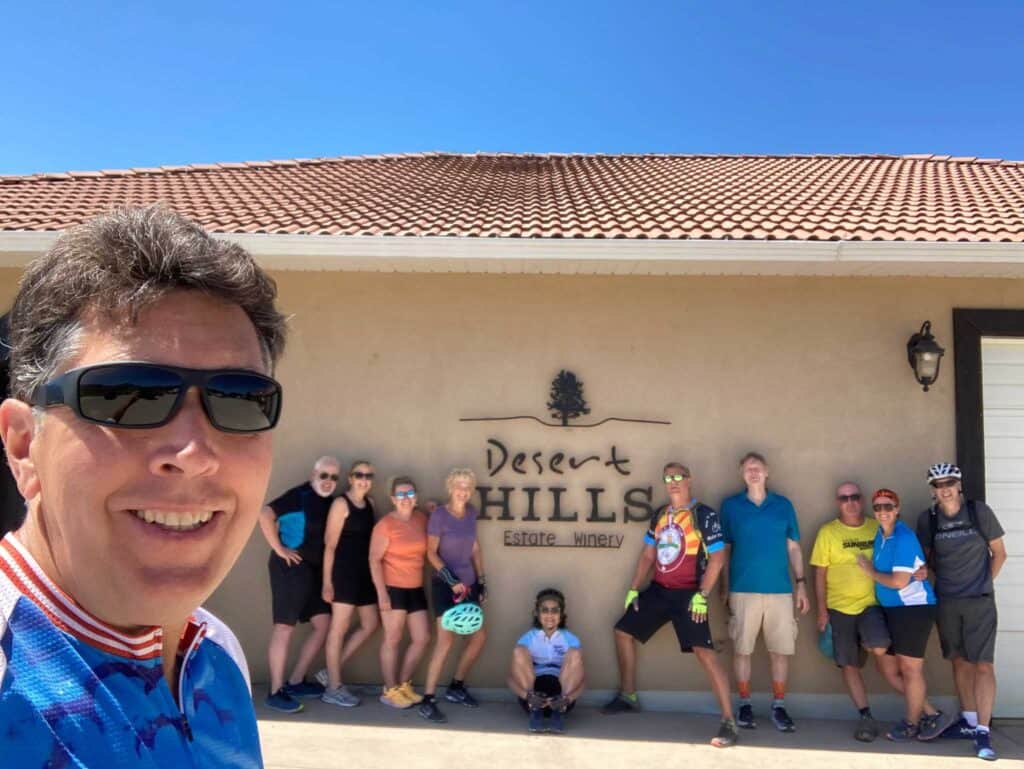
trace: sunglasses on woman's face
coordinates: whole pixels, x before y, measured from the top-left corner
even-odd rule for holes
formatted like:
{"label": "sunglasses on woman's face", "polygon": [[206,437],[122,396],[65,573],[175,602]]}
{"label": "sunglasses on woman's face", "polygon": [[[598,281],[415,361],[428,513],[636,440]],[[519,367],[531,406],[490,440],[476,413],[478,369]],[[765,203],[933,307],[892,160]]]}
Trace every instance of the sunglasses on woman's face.
{"label": "sunglasses on woman's face", "polygon": [[896,506],[891,503],[877,503],[873,504],[873,508],[874,512],[878,512],[883,511],[890,512],[894,510]]}
{"label": "sunglasses on woman's face", "polygon": [[156,428],[169,423],[179,412],[189,388],[198,387],[203,409],[212,425],[221,432],[252,433],[269,430],[276,426],[282,405],[282,387],[274,379],[252,371],[233,369],[192,369],[175,366],[140,362],[119,362],[94,365],[74,369],[36,388],[31,397],[31,404],[43,408],[66,404],[81,419],[106,426],[131,429]]}
{"label": "sunglasses on woman's face", "polygon": [[541,606],[539,609],[539,613],[544,614],[561,614],[561,609],[557,606]]}
{"label": "sunglasses on woman's face", "polygon": [[375,476],[374,472],[367,472],[355,471],[351,473],[352,477],[359,480],[372,480]]}
{"label": "sunglasses on woman's face", "polygon": [[417,494],[415,490],[409,490],[407,491],[398,491],[394,492],[393,496],[398,500],[407,499],[415,499]]}
{"label": "sunglasses on woman's face", "polygon": [[339,478],[339,474],[335,473],[331,473],[321,472],[318,476],[319,480],[323,481],[328,480],[336,482]]}

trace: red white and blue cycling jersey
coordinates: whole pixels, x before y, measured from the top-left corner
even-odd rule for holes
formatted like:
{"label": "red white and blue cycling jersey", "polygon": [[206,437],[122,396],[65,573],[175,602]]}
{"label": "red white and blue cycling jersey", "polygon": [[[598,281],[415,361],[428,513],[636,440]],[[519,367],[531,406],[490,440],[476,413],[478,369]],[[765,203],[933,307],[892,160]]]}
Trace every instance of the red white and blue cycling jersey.
{"label": "red white and blue cycling jersey", "polygon": [[0,765],[25,769],[207,769],[258,769],[262,762],[246,664],[238,641],[225,625],[201,608],[190,619],[179,648],[183,655],[178,683],[179,708],[161,668],[162,631],[155,627],[133,635],[117,630],[88,613],[44,575],[39,566],[12,534],[0,541]]}

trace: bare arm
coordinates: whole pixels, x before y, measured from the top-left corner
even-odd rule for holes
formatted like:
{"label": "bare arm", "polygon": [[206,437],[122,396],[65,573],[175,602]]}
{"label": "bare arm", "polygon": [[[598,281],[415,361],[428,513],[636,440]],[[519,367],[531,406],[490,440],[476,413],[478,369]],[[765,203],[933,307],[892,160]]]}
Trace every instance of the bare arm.
{"label": "bare arm", "polygon": [[827,573],[828,567],[816,567],[815,565],[814,570],[816,610],[817,618],[817,625],[819,632],[823,631],[829,620],[826,601],[827,589]]}
{"label": "bare arm", "polygon": [[858,555],[857,560],[858,564],[865,573],[881,585],[894,589],[899,590],[907,586],[913,578],[912,572],[903,571],[888,573],[881,572],[875,569],[871,561],[862,555]]}
{"label": "bare arm", "polygon": [[798,541],[787,538],[787,551],[790,565],[796,582],[795,597],[795,604],[800,613],[805,614],[810,610],[810,604],[807,595],[802,552]]}
{"label": "bare arm", "polygon": [[378,595],[378,603],[380,611],[387,611],[391,609],[390,599],[386,589],[383,572],[382,561],[389,544],[389,538],[375,527],[371,539],[369,555],[369,564],[372,580]]}
{"label": "bare arm", "polygon": [[299,564],[303,560],[298,552],[285,546],[281,543],[277,524],[273,509],[269,505],[263,507],[260,512],[259,518],[260,530],[273,551],[289,565]]}
{"label": "bare arm", "polygon": [[994,580],[1007,560],[1008,555],[1005,548],[1004,539],[1002,537],[989,541],[989,548],[991,552],[991,575]]}
{"label": "bare arm", "polygon": [[717,581],[722,574],[726,561],[725,551],[723,547],[708,555],[708,561],[700,585],[700,590],[706,595],[710,595]]}
{"label": "bare arm", "polygon": [[481,548],[478,540],[474,540],[474,543],[471,556],[473,565],[478,581],[483,581],[485,578],[484,565]]}
{"label": "bare arm", "polygon": [[633,580],[631,582],[629,587],[633,590],[638,590],[647,580],[655,560],[655,547],[652,545],[645,545],[639,557]]}
{"label": "bare arm", "polygon": [[333,501],[329,512],[324,536],[325,546],[323,558],[322,591],[322,598],[330,604],[333,600],[333,582],[332,577],[335,552],[345,522],[350,512],[347,502],[344,497],[338,497]]}

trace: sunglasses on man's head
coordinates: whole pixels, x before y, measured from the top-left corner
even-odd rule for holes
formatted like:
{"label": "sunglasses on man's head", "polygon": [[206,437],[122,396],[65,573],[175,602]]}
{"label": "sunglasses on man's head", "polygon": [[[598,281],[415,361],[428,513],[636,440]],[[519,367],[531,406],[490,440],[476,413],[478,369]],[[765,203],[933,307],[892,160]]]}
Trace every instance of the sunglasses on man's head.
{"label": "sunglasses on man's head", "polygon": [[936,489],[940,489],[949,488],[954,486],[958,483],[957,479],[947,479],[934,481],[931,485]]}
{"label": "sunglasses on man's head", "polygon": [[336,481],[340,478],[338,473],[333,473],[321,472],[318,476],[319,480],[323,481],[326,480]]}
{"label": "sunglasses on man's head", "polygon": [[861,493],[853,493],[855,494],[838,495],[837,498],[841,503],[856,501],[860,501],[862,497]]}
{"label": "sunglasses on man's head", "polygon": [[32,405],[43,407],[66,405],[84,420],[111,427],[136,429],[160,427],[170,422],[179,411],[190,387],[198,387],[203,408],[212,425],[221,432],[254,433],[272,429],[278,423],[282,402],[282,387],[274,379],[252,371],[232,369],[195,369],[141,362],[119,362],[93,365],[74,369],[36,388],[31,397]]}
{"label": "sunglasses on man's head", "polygon": [[417,494],[415,490],[410,490],[406,491],[398,491],[394,492],[393,496],[397,499],[415,499]]}
{"label": "sunglasses on man's head", "polygon": [[374,472],[367,472],[355,471],[351,473],[352,477],[359,480],[372,480],[375,476]]}
{"label": "sunglasses on man's head", "polygon": [[888,512],[895,510],[895,505],[891,503],[876,503],[872,505],[875,512],[885,511]]}
{"label": "sunglasses on man's head", "polygon": [[680,482],[684,480],[689,478],[689,476],[679,473],[674,474],[665,474],[663,479],[664,483],[668,484],[672,482]]}

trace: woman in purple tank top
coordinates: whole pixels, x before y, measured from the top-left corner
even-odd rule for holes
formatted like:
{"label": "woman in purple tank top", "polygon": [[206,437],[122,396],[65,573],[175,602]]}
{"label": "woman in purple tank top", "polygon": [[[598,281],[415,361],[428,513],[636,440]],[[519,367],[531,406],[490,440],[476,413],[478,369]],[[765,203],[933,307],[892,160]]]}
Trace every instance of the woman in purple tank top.
{"label": "woman in purple tank top", "polygon": [[[445,611],[462,602],[482,603],[487,599],[482,555],[476,531],[477,510],[469,501],[475,491],[476,477],[470,469],[456,468],[449,473],[446,480],[448,501],[431,513],[428,525],[427,558],[436,571],[430,583],[437,628],[437,640],[428,668],[423,700],[419,706],[419,714],[431,722],[442,723],[448,720],[437,706],[435,692],[440,675],[456,637],[454,633],[442,627],[441,618]],[[468,638],[457,663],[453,679],[446,689],[445,700],[473,708],[478,707],[478,703],[465,686],[464,681],[482,651],[486,638],[486,629],[482,627]]]}

